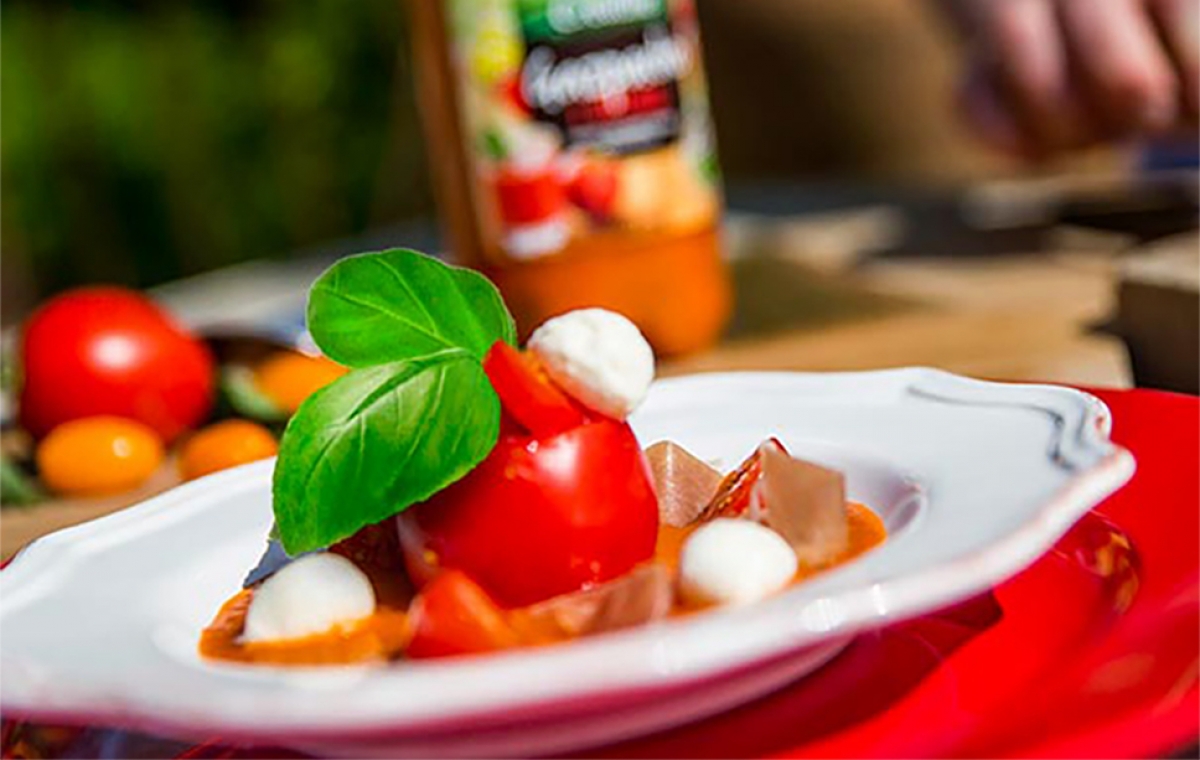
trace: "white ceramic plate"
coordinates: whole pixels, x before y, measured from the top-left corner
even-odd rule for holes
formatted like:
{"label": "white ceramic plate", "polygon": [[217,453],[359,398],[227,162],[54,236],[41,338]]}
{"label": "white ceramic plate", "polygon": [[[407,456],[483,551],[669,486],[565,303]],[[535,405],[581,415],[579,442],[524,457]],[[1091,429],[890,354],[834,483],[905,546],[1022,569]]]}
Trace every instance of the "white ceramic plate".
{"label": "white ceramic plate", "polygon": [[1135,468],[1132,456],[1108,442],[1109,413],[1094,397],[1064,388],[983,383],[925,369],[849,374],[715,374],[660,381],[633,422],[644,444],[669,437],[704,457],[733,466],[766,436],[777,435],[793,453],[845,471],[851,497],[873,507],[892,532],[885,546],[765,602],[551,648],[394,667],[286,670],[202,662],[195,653],[198,633],[258,559],[270,524],[270,462],[246,466],[186,485],[129,510],[41,539],[24,551],[0,577],[0,707],[5,714],[101,722],[194,739],[215,735],[356,757],[396,753],[477,755],[559,753],[682,723],[748,701],[821,665],[856,632],[925,612],[982,591],[1031,563],[1089,508],[1126,482]]}

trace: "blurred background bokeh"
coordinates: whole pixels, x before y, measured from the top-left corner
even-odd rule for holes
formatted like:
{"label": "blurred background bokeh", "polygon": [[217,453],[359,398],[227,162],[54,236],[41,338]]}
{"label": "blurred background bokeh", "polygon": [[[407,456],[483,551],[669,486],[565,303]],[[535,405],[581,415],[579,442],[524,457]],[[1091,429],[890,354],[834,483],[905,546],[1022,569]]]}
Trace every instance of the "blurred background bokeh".
{"label": "blurred background bokeh", "polygon": [[20,313],[39,297],[78,283],[100,281],[147,286],[245,259],[283,255],[305,244],[350,233],[384,221],[429,212],[421,139],[412,102],[401,5],[393,0],[294,2],[148,0],[144,2],[17,0],[3,3],[2,45],[4,306],[6,314]]}
{"label": "blurred background bokeh", "polygon": [[[218,444],[197,447],[227,455],[247,420],[261,424],[255,456],[266,455],[298,401],[343,371],[312,355],[303,312],[311,281],[340,255],[395,246],[439,247],[433,187],[430,146],[457,146],[452,135],[422,133],[407,0],[0,0],[0,338],[0,500],[5,508],[0,559],[49,531],[122,508],[189,477],[189,441],[216,434]],[[710,370],[863,370],[919,364],[983,378],[1117,388],[1137,386],[1195,393],[1200,389],[1200,240],[1197,236],[1197,136],[1193,119],[1176,142],[1156,145],[1141,132],[1100,148],[1062,152],[1034,164],[983,146],[957,111],[956,94],[986,45],[967,47],[931,0],[697,0],[727,203],[725,241],[737,306],[723,341],[700,352],[659,361],[660,376]],[[29,383],[28,354],[91,356],[69,339],[19,340],[33,307],[70,288],[97,282],[143,289],[217,355],[215,407],[136,490],[73,498],[41,471],[18,391],[57,386],[63,399],[86,398],[76,371]],[[665,310],[672,321],[694,323],[694,314]],[[68,472],[92,456],[63,457]]]}
{"label": "blurred background bokeh", "polygon": [[[0,37],[2,93],[3,317],[11,322],[43,297],[73,285],[99,281],[146,287],[248,259],[285,257],[326,241],[433,214],[425,150],[414,99],[406,15],[401,0],[3,0]],[[926,3],[885,1],[701,0],[700,5],[723,164],[729,186],[770,180],[869,184],[906,187],[948,187],[974,180],[1118,165],[1127,159],[1118,151],[1101,151],[1038,167],[1025,167],[977,145],[953,112],[952,93],[958,65],[955,37]]]}

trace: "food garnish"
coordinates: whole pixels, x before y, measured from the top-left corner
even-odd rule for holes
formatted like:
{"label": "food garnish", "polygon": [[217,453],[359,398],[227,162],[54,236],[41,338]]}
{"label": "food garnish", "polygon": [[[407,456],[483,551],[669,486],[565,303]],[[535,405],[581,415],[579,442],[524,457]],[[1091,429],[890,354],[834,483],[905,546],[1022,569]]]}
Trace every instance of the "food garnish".
{"label": "food garnish", "polygon": [[375,595],[369,579],[354,563],[336,554],[321,552],[301,557],[269,578],[256,590],[247,612],[242,639],[248,642],[297,639],[322,633],[366,619],[375,611]]}
{"label": "food garnish", "polygon": [[797,557],[789,545],[778,533],[759,523],[751,520],[721,517],[703,524],[687,539],[680,558],[680,590],[685,601],[697,605],[720,604],[742,604],[764,598],[788,585],[799,568]]}
{"label": "food garnish", "polygon": [[722,517],[735,517],[747,515],[755,519],[759,517],[757,504],[754,498],[756,489],[762,472],[762,459],[764,449],[775,449],[782,453],[786,454],[784,447],[777,439],[771,438],[763,443],[733,471],[722,480],[716,492],[702,511],[701,520],[707,520]]}
{"label": "food garnish", "polygon": [[598,586],[547,600],[528,608],[527,614],[536,624],[555,628],[568,636],[583,636],[637,626],[670,615],[673,603],[673,576],[664,565],[657,563],[643,564],[620,578]]}
{"label": "food garnish", "polygon": [[635,325],[626,317],[606,309],[592,308],[576,310],[548,320],[534,331],[528,342],[529,350],[540,359],[550,377],[572,396],[594,411],[615,419],[624,419],[642,402],[654,378],[654,356],[651,348]]}
{"label": "food garnish", "polygon": [[397,249],[341,260],[318,279],[309,293],[308,328],[324,354],[353,370],[309,397],[291,418],[283,437],[272,490],[278,536],[290,555],[322,548],[423,501],[467,474],[493,450],[499,435],[500,405],[480,362],[494,343],[515,341],[515,327],[495,288],[481,274],[448,266],[411,250]]}
{"label": "food garnish", "polygon": [[761,460],[761,477],[755,487],[755,500],[765,512],[765,522],[786,540],[802,564],[818,567],[828,563],[843,552],[848,545],[849,533],[845,512],[845,488],[842,473],[786,455],[779,447],[765,446],[758,449]]}
{"label": "food garnish", "polygon": [[504,606],[522,606],[616,578],[651,558],[656,542],[659,520],[657,503],[641,450],[634,434],[627,424],[600,417],[570,430],[543,438],[524,432],[505,433],[490,455],[471,474],[400,516],[397,522],[411,573],[418,584],[447,568],[465,571]]}
{"label": "food garnish", "polygon": [[407,656],[417,659],[494,651],[519,646],[522,640],[508,613],[499,607],[481,587],[460,571],[451,571],[439,575],[427,584],[410,607],[412,637],[406,651]]}
{"label": "food garnish", "polygon": [[[209,657],[279,664],[356,662],[463,655],[554,643],[644,624],[712,606],[750,603],[866,550],[884,538],[883,524],[868,509],[847,502],[841,473],[791,457],[777,439],[768,439],[727,476],[670,440],[643,450],[625,419],[644,398],[654,374],[653,353],[636,327],[619,315],[592,308],[560,315],[534,332],[527,350],[517,348],[511,319],[493,287],[482,277],[404,249],[347,258],[330,269],[313,287],[309,307],[310,330],[324,353],[350,369],[301,403],[283,435],[273,486],[278,540],[201,638],[201,652]],[[301,557],[287,565],[281,549]]]}
{"label": "food garnish", "polygon": [[684,527],[695,522],[722,482],[722,476],[717,469],[695,457],[682,447],[672,441],[661,441],[647,448],[646,454],[651,470],[659,503],[659,511],[664,523],[674,527]]}

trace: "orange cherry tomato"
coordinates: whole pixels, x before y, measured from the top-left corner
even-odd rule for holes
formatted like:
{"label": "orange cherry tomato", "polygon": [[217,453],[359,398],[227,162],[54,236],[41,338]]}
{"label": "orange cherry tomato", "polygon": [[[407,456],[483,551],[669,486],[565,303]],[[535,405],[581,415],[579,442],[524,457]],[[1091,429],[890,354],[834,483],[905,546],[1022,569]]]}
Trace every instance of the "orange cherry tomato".
{"label": "orange cherry tomato", "polygon": [[186,440],[182,448],[179,461],[180,473],[185,480],[191,480],[225,469],[274,456],[278,451],[278,444],[270,431],[260,425],[248,421],[235,419],[216,423],[196,433]]}
{"label": "orange cherry tomato", "polygon": [[347,372],[346,368],[324,357],[315,357],[295,352],[286,351],[271,355],[256,367],[255,378],[260,391],[288,413],[294,413],[311,394],[336,380]]}
{"label": "orange cherry tomato", "polygon": [[68,496],[97,496],[123,492],[141,485],[158,469],[164,458],[163,443],[153,429],[137,421],[113,416],[97,416],[78,419],[58,425],[43,439],[36,451],[36,460],[41,480],[51,491]]}

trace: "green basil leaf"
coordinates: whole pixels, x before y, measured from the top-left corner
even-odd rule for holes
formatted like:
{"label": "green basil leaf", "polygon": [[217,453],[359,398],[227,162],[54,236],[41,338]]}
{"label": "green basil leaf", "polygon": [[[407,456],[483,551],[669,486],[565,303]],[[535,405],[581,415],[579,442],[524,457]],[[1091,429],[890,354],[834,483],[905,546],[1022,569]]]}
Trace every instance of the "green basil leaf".
{"label": "green basil leaf", "polygon": [[477,272],[451,266],[409,249],[392,249],[386,251],[349,257],[336,263],[317,280],[310,291],[307,314],[308,328],[317,344],[328,357],[349,367],[364,367],[420,357],[448,349],[462,349],[480,359],[498,339],[514,343],[517,337],[513,320],[494,285]]}
{"label": "green basil leaf", "polygon": [[294,415],[283,436],[273,484],[274,510],[280,539],[290,556],[325,547],[423,500],[464,476],[489,454],[498,439],[500,412],[498,399],[478,361],[459,348],[412,360],[353,371],[309,397]]}

